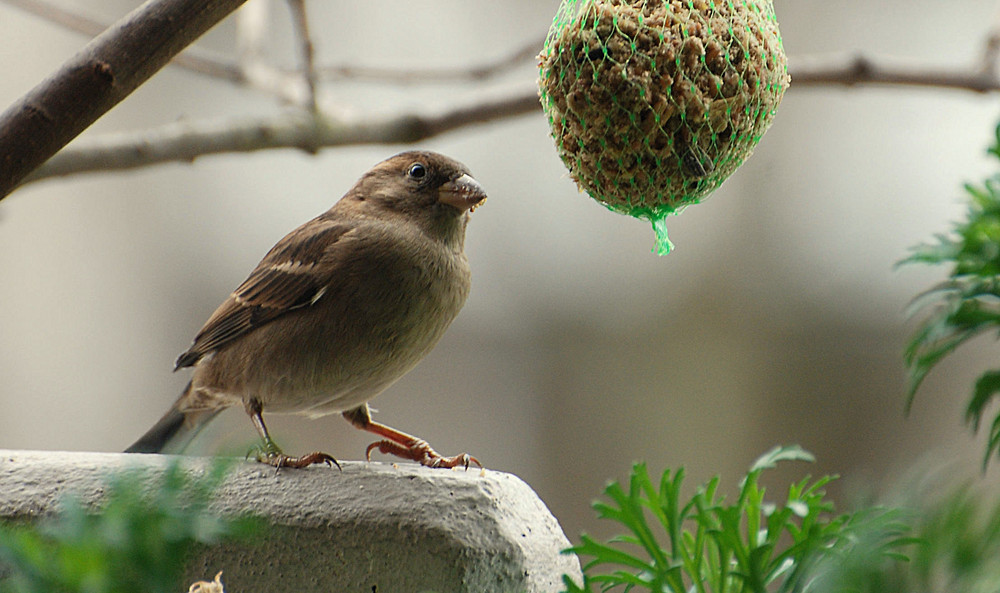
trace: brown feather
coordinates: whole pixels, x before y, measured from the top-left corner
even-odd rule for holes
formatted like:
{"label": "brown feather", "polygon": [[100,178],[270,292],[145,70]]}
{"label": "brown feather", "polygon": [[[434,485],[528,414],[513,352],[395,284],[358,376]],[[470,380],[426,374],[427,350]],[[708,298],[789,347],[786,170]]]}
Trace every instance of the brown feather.
{"label": "brown feather", "polygon": [[299,237],[293,242],[287,237],[274,246],[245,281],[217,309],[199,332],[190,348],[176,360],[175,370],[196,364],[203,357],[246,333],[291,311],[314,304],[322,295],[337,270],[329,265],[321,276],[315,273],[316,266],[331,247],[352,230],[354,225],[331,221],[321,216],[301,226],[296,233]]}

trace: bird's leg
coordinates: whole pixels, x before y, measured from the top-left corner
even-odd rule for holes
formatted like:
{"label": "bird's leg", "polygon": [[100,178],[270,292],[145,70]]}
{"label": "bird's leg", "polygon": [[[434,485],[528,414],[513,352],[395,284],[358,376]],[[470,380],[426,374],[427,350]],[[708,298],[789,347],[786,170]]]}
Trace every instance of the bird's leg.
{"label": "bird's leg", "polygon": [[464,453],[453,457],[444,457],[432,449],[427,442],[419,438],[402,432],[372,420],[367,403],[357,408],[344,412],[343,416],[352,424],[358,428],[377,435],[384,439],[370,444],[366,450],[366,459],[370,460],[370,456],[373,450],[378,449],[380,453],[393,455],[418,462],[422,465],[430,467],[450,468],[464,466],[467,470],[471,462],[481,468],[481,464],[476,458]]}
{"label": "bird's leg", "polygon": [[313,464],[321,464],[336,465],[338,469],[342,469],[336,459],[326,453],[316,452],[298,457],[291,457],[283,453],[270,436],[262,417],[262,404],[255,398],[251,398],[246,404],[246,410],[250,417],[262,440],[262,445],[257,448],[256,455],[256,460],[279,469],[283,467],[303,468]]}

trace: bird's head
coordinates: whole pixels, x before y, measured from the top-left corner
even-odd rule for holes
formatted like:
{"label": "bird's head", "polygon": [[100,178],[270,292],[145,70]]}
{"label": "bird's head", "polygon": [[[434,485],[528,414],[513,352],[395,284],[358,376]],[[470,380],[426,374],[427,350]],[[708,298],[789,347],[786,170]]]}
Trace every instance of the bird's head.
{"label": "bird's head", "polygon": [[345,201],[353,203],[352,207],[361,213],[394,216],[402,215],[420,222],[435,226],[441,224],[449,226],[459,223],[463,228],[468,213],[486,201],[486,193],[482,186],[473,178],[465,165],[441,154],[429,151],[411,151],[398,154],[378,164],[365,174],[345,196]]}

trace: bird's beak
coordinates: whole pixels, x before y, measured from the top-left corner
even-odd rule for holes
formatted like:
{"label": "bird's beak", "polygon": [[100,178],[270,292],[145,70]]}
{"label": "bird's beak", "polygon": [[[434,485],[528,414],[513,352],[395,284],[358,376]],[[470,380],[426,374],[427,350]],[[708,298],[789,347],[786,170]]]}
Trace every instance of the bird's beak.
{"label": "bird's beak", "polygon": [[449,205],[461,211],[472,211],[487,200],[486,192],[480,184],[468,174],[463,175],[444,184],[439,189],[439,201]]}

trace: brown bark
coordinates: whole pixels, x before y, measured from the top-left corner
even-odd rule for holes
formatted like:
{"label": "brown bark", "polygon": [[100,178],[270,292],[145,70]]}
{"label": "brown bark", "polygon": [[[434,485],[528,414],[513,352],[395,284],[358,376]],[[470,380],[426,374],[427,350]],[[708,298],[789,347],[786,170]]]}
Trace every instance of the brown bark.
{"label": "brown bark", "polygon": [[89,43],[76,55],[0,115],[0,199],[9,194],[29,174],[169,62],[171,58],[242,4],[246,0],[149,0]]}

